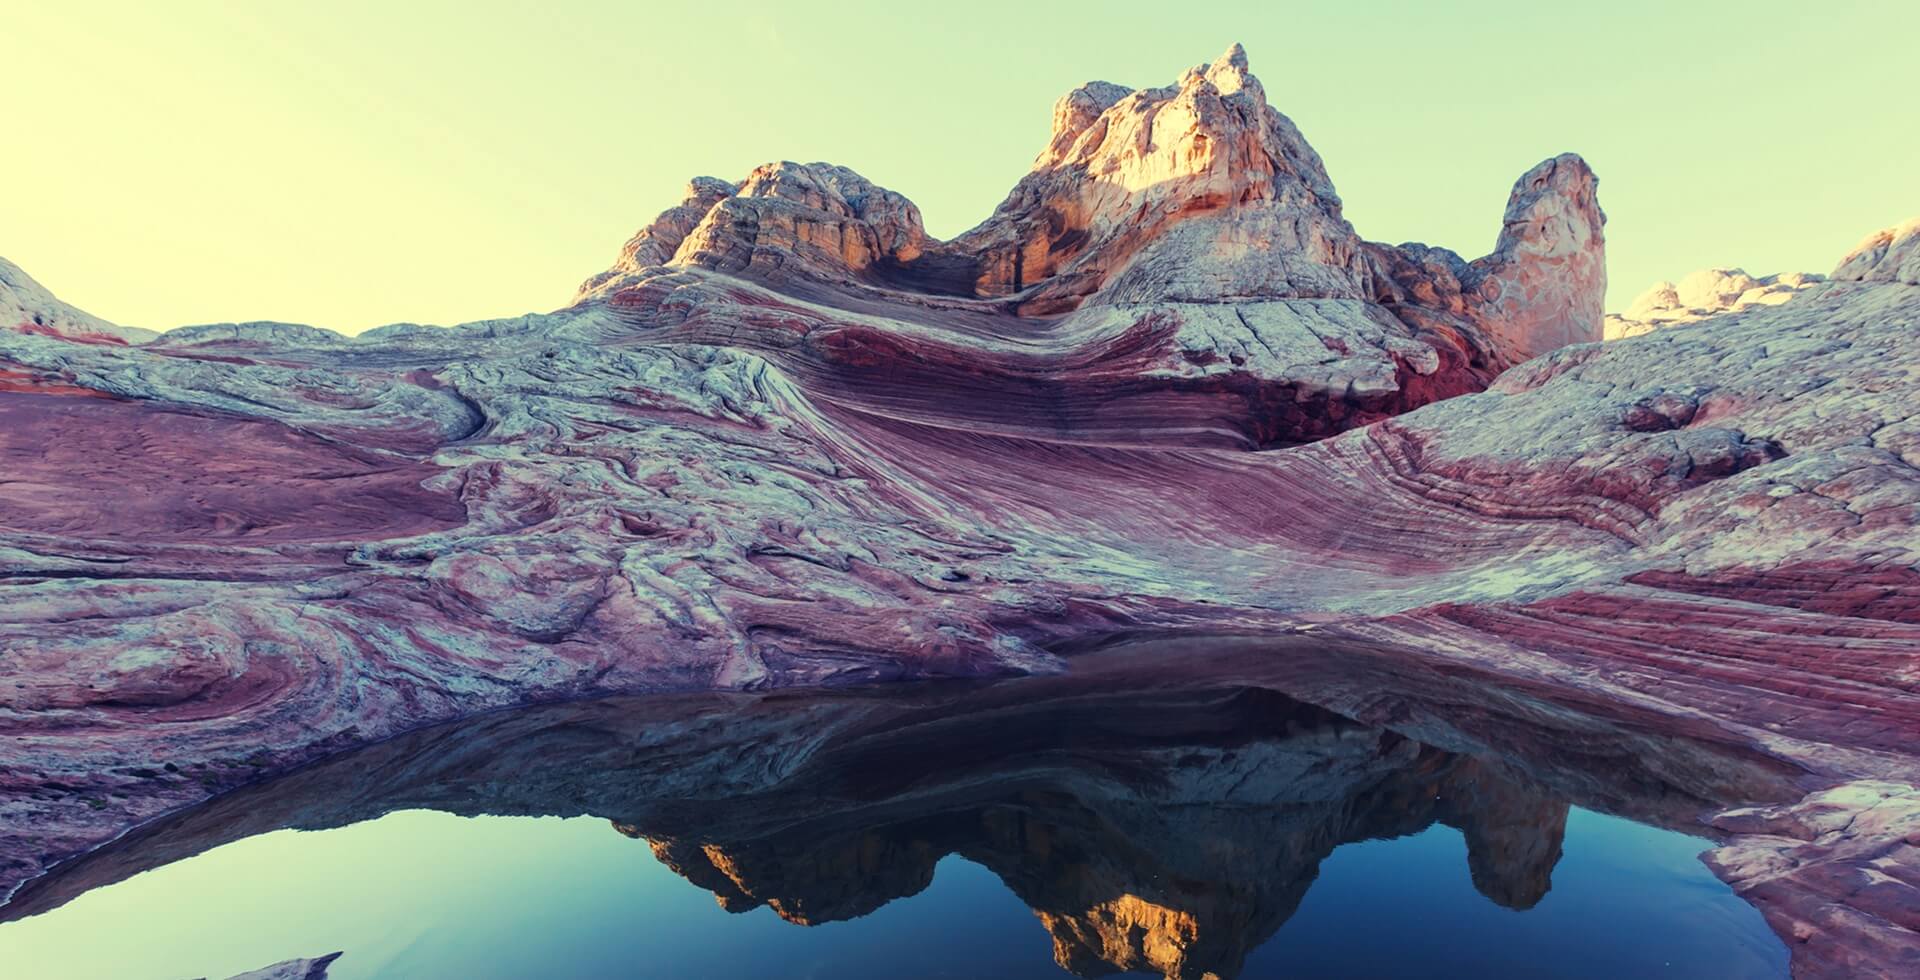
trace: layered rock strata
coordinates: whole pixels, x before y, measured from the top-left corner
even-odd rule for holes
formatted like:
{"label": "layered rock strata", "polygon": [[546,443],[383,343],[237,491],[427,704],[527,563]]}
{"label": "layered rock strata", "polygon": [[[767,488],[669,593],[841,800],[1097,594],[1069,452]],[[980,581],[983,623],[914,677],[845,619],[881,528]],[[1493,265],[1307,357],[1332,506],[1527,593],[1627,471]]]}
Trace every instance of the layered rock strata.
{"label": "layered rock strata", "polygon": [[[1267,446],[1308,441],[1483,386],[1503,367],[1570,343],[1599,339],[1605,278],[1603,224],[1593,172],[1574,154],[1547,159],[1515,182],[1495,252],[1470,263],[1445,248],[1364,242],[1348,222],[1322,162],[1291,121],[1272,108],[1239,47],[1164,88],[1133,90],[1101,81],[1078,88],[1055,105],[1053,138],[990,219],[948,243],[930,239],[912,202],[838,166],[784,162],[763,166],[735,185],[706,177],[630,242],[611,269],[585,282],[576,300],[607,305],[665,337],[754,349],[794,373],[821,375],[885,412],[1008,429],[1013,418],[1049,425],[1052,437],[1084,441]],[[952,398],[956,383],[979,397]]]}
{"label": "layered rock strata", "polygon": [[[1073,651],[1132,632],[1324,633],[1392,644],[1717,727],[1830,780],[1914,781],[1920,732],[1920,383],[1914,223],[1878,236],[1796,297],[1602,347],[1598,340],[1602,226],[1591,172],[1573,156],[1543,162],[1515,186],[1497,251],[1470,263],[1442,249],[1365,243],[1347,224],[1317,156],[1265,98],[1237,49],[1160,90],[1090,84],[1061,101],[1050,145],[992,218],[951,243],[927,238],[910,203],[837,167],[773,164],[736,186],[701,180],[566,311],[443,329],[399,324],[352,338],[284,323],[185,328],[141,344],[103,343],[43,298],[0,344],[0,887],[11,887],[158,814],[324,755],[424,725],[531,702],[650,691],[760,688],[1064,670]],[[1920,943],[1913,923],[1839,893],[1830,919],[1892,951]],[[1808,940],[1795,967],[1809,976],[1859,967]],[[1764,908],[1815,897],[1803,876],[1752,893]]]}

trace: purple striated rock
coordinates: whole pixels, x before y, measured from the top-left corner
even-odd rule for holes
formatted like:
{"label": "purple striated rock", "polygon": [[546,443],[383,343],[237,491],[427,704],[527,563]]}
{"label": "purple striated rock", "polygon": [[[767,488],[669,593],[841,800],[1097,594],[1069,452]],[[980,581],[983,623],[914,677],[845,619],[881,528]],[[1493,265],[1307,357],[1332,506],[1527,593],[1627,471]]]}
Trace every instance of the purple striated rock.
{"label": "purple striated rock", "polygon": [[[158,814],[342,749],[497,708],[605,694],[817,685],[1065,670],[1064,654],[1131,631],[1274,635],[1305,631],[1376,640],[1721,727],[1830,781],[1918,779],[1920,604],[1920,314],[1905,231],[1885,234],[1785,305],[1752,307],[1602,347],[1597,340],[1603,222],[1585,164],[1559,156],[1521,178],[1496,253],[1472,263],[1442,249],[1365,243],[1348,224],[1318,157],[1266,97],[1238,48],[1160,90],[1091,85],[1062,101],[1049,147],[989,221],[949,243],[927,239],[911,203],[839,167],[773,163],[737,187],[701,180],[567,310],[443,329],[396,324],[353,339],[289,324],[215,324],[117,344],[37,292],[28,306],[66,319],[0,334],[0,890]],[[1890,918],[1858,933],[1897,951],[1915,932]],[[1839,943],[1806,943],[1801,970],[1839,969]],[[1788,875],[1769,886],[1785,905],[1813,878]]]}

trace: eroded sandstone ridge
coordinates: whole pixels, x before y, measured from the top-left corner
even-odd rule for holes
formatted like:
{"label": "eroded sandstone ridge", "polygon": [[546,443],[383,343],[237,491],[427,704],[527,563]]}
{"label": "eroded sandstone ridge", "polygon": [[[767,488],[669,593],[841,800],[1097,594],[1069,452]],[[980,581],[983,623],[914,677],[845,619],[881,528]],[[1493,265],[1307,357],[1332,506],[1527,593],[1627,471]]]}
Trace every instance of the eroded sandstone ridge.
{"label": "eroded sandstone ridge", "polygon": [[1690,324],[1726,312],[1737,312],[1756,305],[1777,305],[1787,302],[1797,293],[1825,280],[1824,276],[1808,273],[1783,273],[1755,278],[1741,269],[1701,269],[1685,277],[1677,284],[1666,280],[1653,285],[1637,297],[1622,314],[1607,314],[1602,330],[1606,340],[1622,339],[1669,327]]}
{"label": "eroded sandstone ridge", "polygon": [[[1572,155],[1546,160],[1515,185],[1496,252],[1470,263],[1443,249],[1364,242],[1346,221],[1317,155],[1266,99],[1237,48],[1161,90],[1090,84],[1061,101],[1051,142],[993,217],[950,243],[928,239],[910,202],[838,167],[773,163],[737,185],[700,179],[565,311],[447,328],[393,325],[354,338],[289,324],[216,325],[118,344],[8,276],[25,316],[0,343],[0,889],[154,815],[343,748],[492,708],[604,694],[1064,670],[1063,655],[1125,632],[1321,633],[1407,647],[1716,727],[1808,768],[1816,781],[1914,782],[1920,729],[1920,384],[1915,223],[1871,239],[1834,274],[1791,298],[1602,347],[1599,340],[1603,229],[1591,171]],[[1920,957],[1913,862],[1856,856],[1913,852],[1911,841],[1879,840],[1838,863],[1875,883],[1853,891],[1786,874],[1750,894],[1796,944],[1803,975],[1860,969],[1830,951],[1871,941],[1892,976]]]}
{"label": "eroded sandstone ridge", "polygon": [[126,344],[150,340],[158,336],[154,331],[116,325],[80,310],[59,300],[15,264],[0,257],[0,329],[65,338],[82,342]]}
{"label": "eroded sandstone ridge", "polygon": [[[1291,121],[1271,107],[1238,46],[1165,88],[1136,90],[1098,81],[1072,91],[1055,105],[1053,135],[1031,169],[988,220],[948,243],[930,239],[912,202],[840,166],[784,162],[765,165],[735,184],[706,176],[628,243],[613,267],[583,283],[577,301],[601,301],[675,337],[756,350],[796,373],[828,374],[891,414],[1013,431],[1044,423],[1054,439],[1261,446],[1308,441],[1483,386],[1505,366],[1571,343],[1600,339],[1605,239],[1593,172],[1571,153],[1544,161],[1516,181],[1494,253],[1470,263],[1445,248],[1364,242],[1348,222],[1322,162]],[[957,400],[944,393],[959,384],[994,397]]]}

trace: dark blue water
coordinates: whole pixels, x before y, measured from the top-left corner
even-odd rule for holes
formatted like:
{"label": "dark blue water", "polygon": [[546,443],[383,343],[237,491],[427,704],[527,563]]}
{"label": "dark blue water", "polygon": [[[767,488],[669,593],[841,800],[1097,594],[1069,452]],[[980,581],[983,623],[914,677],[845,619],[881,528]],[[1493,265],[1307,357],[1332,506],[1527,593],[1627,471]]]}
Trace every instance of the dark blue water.
{"label": "dark blue water", "polygon": [[155,824],[24,889],[0,910],[0,976],[9,980],[223,977],[287,959],[343,951],[332,978],[1057,977],[1125,972],[1185,977],[1785,977],[1787,952],[1759,916],[1699,863],[1698,813],[1771,785],[1772,764],[1713,733],[1685,736],[1642,719],[1597,717],[1452,674],[1426,678],[1395,662],[1375,674],[1347,651],[1324,675],[1296,656],[1275,676],[1237,671],[1174,683],[1131,666],[1048,680],[833,695],[613,700],[526,710],[413,734],[218,799]]}
{"label": "dark blue water", "polygon": [[[763,908],[736,915],[656,861],[645,846],[592,819],[465,817],[411,810],[342,829],[317,832],[282,831],[241,841],[88,894],[54,912],[0,927],[0,977],[72,980],[224,976],[293,956],[344,950],[333,978],[412,977],[1010,977],[1061,978],[1048,933],[1036,916],[991,872],[958,856],[942,859],[929,889],[851,921],[799,927]],[[1574,809],[1549,894],[1529,911],[1503,909],[1473,890],[1460,832],[1439,825],[1404,838],[1342,845],[1327,859],[1296,914],[1248,956],[1243,977],[1513,976],[1730,978],[1784,976],[1785,952],[1751,907],[1738,900],[1694,858],[1706,841]]]}

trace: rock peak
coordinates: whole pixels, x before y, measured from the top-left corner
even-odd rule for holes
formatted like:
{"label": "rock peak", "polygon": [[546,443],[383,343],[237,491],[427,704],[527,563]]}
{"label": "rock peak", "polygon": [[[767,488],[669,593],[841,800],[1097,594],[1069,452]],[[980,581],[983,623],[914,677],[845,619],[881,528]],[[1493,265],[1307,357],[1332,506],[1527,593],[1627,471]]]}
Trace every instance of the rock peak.
{"label": "rock peak", "polygon": [[1521,176],[1512,188],[1495,251],[1474,263],[1480,300],[1495,348],[1509,361],[1516,363],[1565,346],[1601,340],[1606,276],[1604,249],[1605,215],[1597,202],[1597,176],[1579,154],[1565,153],[1541,162]]}
{"label": "rock peak", "polygon": [[[1241,254],[1260,237],[1285,244],[1273,251],[1295,251],[1294,242],[1352,238],[1353,232],[1341,216],[1341,203],[1321,161],[1290,120],[1270,107],[1242,47],[1236,44],[1212,63],[1189,68],[1173,86],[1129,91],[1093,84],[1074,91],[1056,106],[1054,136],[1033,167],[989,220],[952,244],[970,249],[980,265],[975,291],[982,296],[1026,295],[1023,310],[1041,314],[1073,309],[1131,269],[1136,271],[1115,299],[1188,292],[1199,282],[1173,287],[1167,279],[1187,277],[1177,266],[1196,253],[1203,263],[1222,256],[1198,226],[1216,227],[1226,214],[1265,214],[1236,233],[1227,253]],[[1233,290],[1272,291],[1253,280],[1268,279],[1284,292],[1297,277],[1275,277],[1237,260],[1224,284],[1211,272],[1198,276]],[[1179,243],[1160,244],[1176,227],[1187,229]]]}
{"label": "rock peak", "polygon": [[1920,215],[1895,226],[1871,234],[1846,256],[1834,270],[1833,276],[1836,280],[1866,282],[1889,282],[1920,286]]}
{"label": "rock peak", "polygon": [[781,162],[760,167],[738,185],[696,181],[682,207],[670,210],[635,238],[615,268],[587,282],[579,298],[614,295],[644,277],[646,264],[699,267],[774,284],[799,280],[840,290],[882,290],[890,303],[915,292],[991,303],[991,309],[1031,318],[1166,303],[1210,304],[1306,300],[1389,304],[1407,330],[1446,329],[1474,348],[1460,356],[1472,371],[1494,370],[1566,344],[1600,339],[1605,274],[1602,223],[1593,172],[1577,154],[1551,158],[1530,169],[1512,189],[1497,250],[1471,265],[1443,249],[1398,250],[1363,241],[1343,215],[1343,205],[1320,158],[1292,121],[1271,106],[1242,46],[1235,43],[1213,61],[1188,68],[1173,85],[1137,89],[1099,80],[1076,87],[1054,103],[1051,136],[1030,169],[987,220],[950,242],[929,239],[911,202],[841,166]]}
{"label": "rock peak", "polygon": [[[1242,90],[1250,82],[1257,86],[1249,71],[1247,53],[1239,43],[1235,42],[1231,47],[1210,65],[1201,70],[1205,78],[1223,95],[1230,95]],[[1264,102],[1263,92],[1260,100]]]}
{"label": "rock peak", "polygon": [[1080,136],[1109,109],[1133,93],[1134,89],[1104,81],[1091,81],[1069,92],[1057,101],[1053,110],[1053,124],[1049,144],[1034,161],[1033,170],[1049,168],[1063,161]]}

